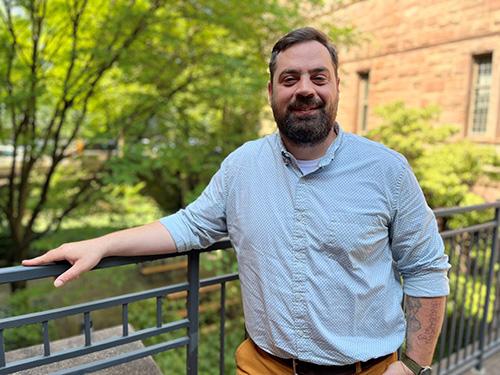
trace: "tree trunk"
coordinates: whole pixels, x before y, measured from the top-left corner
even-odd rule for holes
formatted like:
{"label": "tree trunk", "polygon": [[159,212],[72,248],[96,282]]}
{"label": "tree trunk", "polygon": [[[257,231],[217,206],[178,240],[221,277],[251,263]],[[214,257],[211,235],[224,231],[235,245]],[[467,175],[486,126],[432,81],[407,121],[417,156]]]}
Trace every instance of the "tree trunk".
{"label": "tree trunk", "polygon": [[[21,243],[12,244],[10,252],[10,256],[8,258],[7,262],[7,266],[12,266],[19,265],[22,260],[26,258],[28,250],[28,245]],[[24,280],[18,281],[10,283],[11,288],[11,292],[22,289],[25,289],[28,283]]]}
{"label": "tree trunk", "polygon": [[12,282],[10,285],[12,294],[13,293],[17,290],[22,290],[26,288],[27,286],[27,282],[26,280],[22,280],[20,281]]}

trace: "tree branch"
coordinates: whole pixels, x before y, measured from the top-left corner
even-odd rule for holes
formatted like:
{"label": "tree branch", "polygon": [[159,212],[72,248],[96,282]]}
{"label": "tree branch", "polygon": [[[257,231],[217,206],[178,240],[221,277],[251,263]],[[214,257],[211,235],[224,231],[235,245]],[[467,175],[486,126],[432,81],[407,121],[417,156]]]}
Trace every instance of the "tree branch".
{"label": "tree branch", "polygon": [[57,217],[53,219],[51,225],[47,226],[46,230],[35,235],[33,239],[38,239],[50,232],[56,232],[60,227],[64,218],[77,208],[81,203],[83,201],[89,201],[93,193],[92,191],[88,192],[89,188],[91,187],[92,183],[98,181],[94,172],[94,177],[89,179],[85,180],[79,191],[73,195],[70,203],[66,207],[64,211]]}
{"label": "tree branch", "polygon": [[[59,103],[63,102],[64,106],[62,110],[56,109],[46,136],[47,141],[50,132],[55,124],[55,118],[59,118],[58,124],[53,137],[55,144],[53,155],[53,162],[45,179],[40,197],[34,209],[28,224],[27,229],[31,233],[35,221],[46,203],[51,181],[56,167],[64,157],[65,152],[76,136],[82,123],[85,118],[90,98],[94,95],[96,87],[103,76],[120,57],[123,51],[129,49],[132,44],[146,28],[150,15],[156,11],[164,1],[156,0],[150,8],[139,20],[136,26],[128,37],[124,40],[122,44],[115,49],[110,59],[100,65],[95,74],[87,89],[84,90],[84,85],[72,97],[66,98],[68,91],[60,98],[62,99]],[[59,153],[57,151],[61,132],[65,121],[67,110],[72,107],[81,94],[85,94],[82,102],[83,107],[79,117],[74,126],[70,136],[66,143],[60,147]],[[113,50],[113,46],[109,45],[107,49]],[[69,83],[65,90],[69,90],[71,86]]]}

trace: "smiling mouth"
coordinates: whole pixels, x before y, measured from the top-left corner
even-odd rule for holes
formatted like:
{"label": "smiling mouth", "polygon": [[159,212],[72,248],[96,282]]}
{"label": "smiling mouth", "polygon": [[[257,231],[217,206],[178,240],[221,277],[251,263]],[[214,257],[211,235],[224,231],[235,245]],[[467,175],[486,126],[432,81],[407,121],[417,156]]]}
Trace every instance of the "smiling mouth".
{"label": "smiling mouth", "polygon": [[321,106],[304,106],[302,107],[291,107],[290,110],[292,113],[301,114],[308,115],[306,114],[311,114],[317,111],[320,107]]}

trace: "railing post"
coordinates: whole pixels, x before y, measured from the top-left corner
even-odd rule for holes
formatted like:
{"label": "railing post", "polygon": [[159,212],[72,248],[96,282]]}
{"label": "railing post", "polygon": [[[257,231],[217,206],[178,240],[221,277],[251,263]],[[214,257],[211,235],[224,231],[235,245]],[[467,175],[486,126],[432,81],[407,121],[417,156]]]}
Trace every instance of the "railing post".
{"label": "railing post", "polygon": [[478,361],[476,365],[476,370],[480,371],[482,367],[483,358],[484,354],[484,350],[486,339],[486,333],[491,290],[493,282],[493,278],[495,270],[495,264],[496,256],[498,249],[499,240],[498,239],[498,234],[500,226],[500,208],[497,207],[495,211],[495,226],[492,238],[491,250],[490,263],[488,271],[486,293],[483,316],[481,323],[480,331],[479,344],[479,350]]}
{"label": "railing post", "polygon": [[226,302],[226,283],[221,283],[221,309],[220,316],[221,320],[220,339],[220,355],[219,362],[220,370],[220,375],[224,375],[224,367],[225,353],[224,355],[225,347],[225,318],[226,310],[225,306]]}
{"label": "railing post", "polygon": [[3,331],[4,330],[0,329],[0,368],[6,366],[5,351],[5,347]]}
{"label": "railing post", "polygon": [[196,251],[191,251],[188,255],[188,281],[190,285],[187,298],[187,317],[189,321],[188,334],[189,342],[187,348],[187,375],[198,375],[198,365],[199,323],[199,299],[200,277],[199,271],[200,253]]}

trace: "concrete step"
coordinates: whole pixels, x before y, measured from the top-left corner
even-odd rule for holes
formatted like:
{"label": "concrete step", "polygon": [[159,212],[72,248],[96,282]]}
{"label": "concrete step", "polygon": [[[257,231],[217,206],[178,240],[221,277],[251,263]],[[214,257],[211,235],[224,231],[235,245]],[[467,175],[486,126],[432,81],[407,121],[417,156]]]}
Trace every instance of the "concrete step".
{"label": "concrete step", "polygon": [[[48,374],[104,359],[143,348],[144,346],[141,341],[137,341],[131,343],[112,348],[86,355],[39,367],[33,369],[20,371],[15,373],[17,375],[43,375]],[[162,373],[151,356],[129,362],[93,373],[99,375],[161,375]],[[37,345],[29,347],[15,350],[6,353],[6,359],[8,363],[37,356],[43,355],[43,345]],[[84,345],[85,340],[84,335],[80,335],[51,342],[51,353],[63,350]],[[122,335],[122,327],[118,326],[102,330],[91,332],[91,339],[93,343]],[[134,332],[133,327],[129,326],[129,332]]]}

